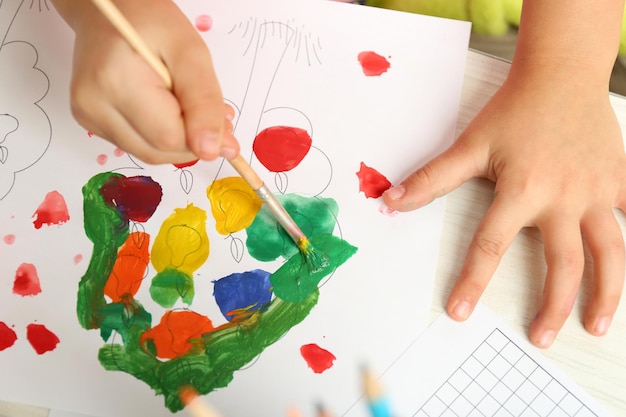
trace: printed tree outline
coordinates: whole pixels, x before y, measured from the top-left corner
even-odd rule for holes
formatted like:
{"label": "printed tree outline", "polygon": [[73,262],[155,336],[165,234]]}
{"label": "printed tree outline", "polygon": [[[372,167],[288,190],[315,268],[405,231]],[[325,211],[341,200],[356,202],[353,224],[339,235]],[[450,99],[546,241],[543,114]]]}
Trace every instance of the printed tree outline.
{"label": "printed tree outline", "polygon": [[[23,95],[8,97],[4,95],[0,97],[0,115],[9,115],[17,121],[17,129],[3,135],[1,148],[2,156],[0,163],[0,202],[12,191],[18,173],[25,171],[35,165],[46,153],[52,140],[52,124],[45,110],[38,104],[47,96],[50,86],[50,81],[46,73],[38,67],[39,56],[37,48],[29,42],[18,40],[7,40],[10,29],[25,0],[5,0],[0,2],[0,86],[13,83],[10,73],[3,72],[4,67],[8,72],[17,67],[16,62],[25,67],[22,73],[30,76],[29,82],[22,85],[24,91]],[[7,60],[13,64],[2,66],[3,60]],[[9,88],[3,86],[0,90],[5,91]],[[19,122],[21,120],[28,120],[27,124]]]}
{"label": "printed tree outline", "polygon": [[[313,138],[313,124],[308,116],[301,110],[288,106],[277,106],[267,109],[267,103],[282,64],[291,52],[294,62],[305,61],[306,65],[322,64],[321,55],[321,41],[319,37],[315,37],[302,26],[298,27],[292,18],[285,22],[273,20],[262,20],[252,17],[247,20],[234,24],[227,34],[233,36],[239,34],[246,43],[242,56],[253,55],[241,105],[237,105],[234,100],[226,100],[235,110],[235,118],[233,122],[234,134],[236,138],[255,138],[261,130],[262,123],[273,114],[279,114],[275,119],[280,120],[282,112],[290,112],[298,114],[304,121],[307,132]],[[328,187],[332,180],[333,167],[330,158],[318,147],[311,145],[309,153],[313,150],[319,153],[328,164],[328,180],[322,187],[310,194],[320,196]],[[231,256],[238,262],[242,261],[245,245],[239,237],[230,234]],[[289,176],[286,172],[274,172],[274,185],[279,193],[286,194],[288,190]],[[214,179],[221,175],[225,161],[222,161]],[[311,175],[320,176],[323,170],[317,168]],[[253,165],[253,153],[252,149],[247,161]]]}

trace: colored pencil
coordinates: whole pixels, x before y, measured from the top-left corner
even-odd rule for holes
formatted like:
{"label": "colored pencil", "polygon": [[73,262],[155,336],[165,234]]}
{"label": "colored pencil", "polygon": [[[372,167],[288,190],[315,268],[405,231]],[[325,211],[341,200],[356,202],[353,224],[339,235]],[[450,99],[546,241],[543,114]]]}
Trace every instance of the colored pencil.
{"label": "colored pencil", "polygon": [[367,369],[363,369],[362,373],[364,394],[368,402],[368,406],[372,417],[390,417],[392,416],[389,402],[385,395],[379,380]]}
{"label": "colored pencil", "polygon": [[[259,176],[242,156],[238,156],[227,160],[239,174],[251,187],[263,202],[271,213],[292,239],[309,264],[313,268],[324,262],[324,255],[319,253],[314,249],[309,240],[275,196],[267,187]],[[116,29],[126,41],[160,76],[168,88],[172,88],[171,74],[165,65],[149,47],[117,7],[109,0],[92,0],[93,3]]]}
{"label": "colored pencil", "polygon": [[180,388],[179,397],[187,410],[192,417],[221,417],[217,411],[207,403],[201,399],[196,390],[190,386],[184,386]]}

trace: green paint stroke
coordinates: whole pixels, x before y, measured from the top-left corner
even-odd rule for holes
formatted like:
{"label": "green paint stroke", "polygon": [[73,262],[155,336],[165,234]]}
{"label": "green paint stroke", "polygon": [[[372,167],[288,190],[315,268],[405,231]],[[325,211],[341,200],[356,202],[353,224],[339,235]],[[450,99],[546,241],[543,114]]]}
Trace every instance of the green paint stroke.
{"label": "green paint stroke", "polygon": [[77,300],[77,314],[80,325],[86,329],[96,329],[100,327],[104,319],[102,310],[107,303],[104,297],[104,286],[110,275],[117,256],[119,247],[124,243],[129,233],[128,220],[113,207],[108,205],[99,191],[110,179],[123,176],[115,173],[107,172],[93,176],[82,189],[83,195],[84,227],[86,235],[93,243],[92,255],[86,272],[79,282]]}
{"label": "green paint stroke", "polygon": [[151,282],[150,292],[151,298],[162,307],[167,308],[171,308],[180,297],[184,303],[190,305],[195,295],[193,278],[189,275],[182,271],[174,268],[167,268],[155,275]]}
{"label": "green paint stroke", "polygon": [[[293,242],[291,238],[277,222],[275,218],[265,206],[263,206],[250,226],[246,229],[247,237],[246,244],[248,251],[252,257],[260,261],[269,262],[281,257],[288,259],[299,252],[298,247]],[[309,239],[318,234],[332,234],[335,227],[338,210],[338,206],[335,200],[329,198],[315,197],[306,197],[295,194],[288,194],[275,196]]]}
{"label": "green paint stroke", "polygon": [[276,296],[286,301],[298,303],[309,297],[312,292],[316,290],[319,283],[323,278],[331,273],[339,266],[356,253],[357,248],[342,240],[330,234],[316,234],[311,239],[312,250],[318,253],[316,260],[309,260],[310,253],[294,255],[275,272],[269,277],[273,287],[273,291]]}
{"label": "green paint stroke", "polygon": [[[232,380],[235,372],[251,362],[260,354],[308,316],[318,301],[319,293],[317,286],[322,278],[331,273],[358,250],[345,241],[332,235],[338,205],[332,199],[308,198],[293,195],[283,196],[282,201],[311,241],[313,251],[304,256],[280,228],[263,216],[254,222],[248,236],[249,247],[269,257],[289,254],[287,262],[271,276],[276,297],[266,306],[243,320],[230,322],[190,342],[197,347],[186,354],[166,361],[157,359],[155,345],[140,343],[142,334],[151,327],[151,315],[133,298],[116,303],[108,303],[104,297],[104,287],[114,265],[119,247],[124,243],[129,232],[128,222],[115,208],[104,201],[99,192],[100,187],[117,174],[106,173],[94,176],[83,188],[86,233],[94,245],[89,267],[79,283],[77,310],[80,323],[84,328],[99,328],[104,341],[109,339],[113,331],[120,333],[123,344],[113,343],[102,346],[97,357],[105,369],[126,372],[150,386],[157,395],[163,395],[166,408],[174,412],[184,409],[178,394],[180,386],[191,385],[201,394],[207,394],[218,388],[226,387]],[[160,278],[166,282],[162,285],[152,285],[153,298],[167,304],[182,293],[163,295],[161,287],[170,287],[173,279],[179,285],[180,277],[168,273]],[[257,236],[258,242],[252,244],[251,236]]]}

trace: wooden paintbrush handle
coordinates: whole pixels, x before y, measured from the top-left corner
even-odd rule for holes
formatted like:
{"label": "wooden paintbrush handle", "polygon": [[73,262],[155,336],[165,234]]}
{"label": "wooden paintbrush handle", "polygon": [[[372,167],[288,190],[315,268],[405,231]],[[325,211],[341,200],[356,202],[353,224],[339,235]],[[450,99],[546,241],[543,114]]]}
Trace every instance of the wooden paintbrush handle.
{"label": "wooden paintbrush handle", "polygon": [[258,175],[241,155],[238,155],[237,157],[228,160],[232,166],[247,183],[256,191],[260,189],[264,184],[262,180]]}

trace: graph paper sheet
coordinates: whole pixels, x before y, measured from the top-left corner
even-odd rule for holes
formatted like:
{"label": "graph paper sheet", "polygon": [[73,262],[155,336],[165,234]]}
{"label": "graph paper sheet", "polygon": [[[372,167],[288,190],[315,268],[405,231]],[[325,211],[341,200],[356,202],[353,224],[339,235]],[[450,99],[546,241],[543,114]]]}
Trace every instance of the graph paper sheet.
{"label": "graph paper sheet", "polygon": [[[604,417],[612,415],[598,404],[590,395],[558,369],[525,340],[516,336],[485,306],[479,305],[469,321],[458,324],[444,314],[383,373],[381,381],[387,393],[395,415],[401,417],[539,417]],[[367,415],[365,406],[361,403],[356,403],[347,415],[352,416]]]}

